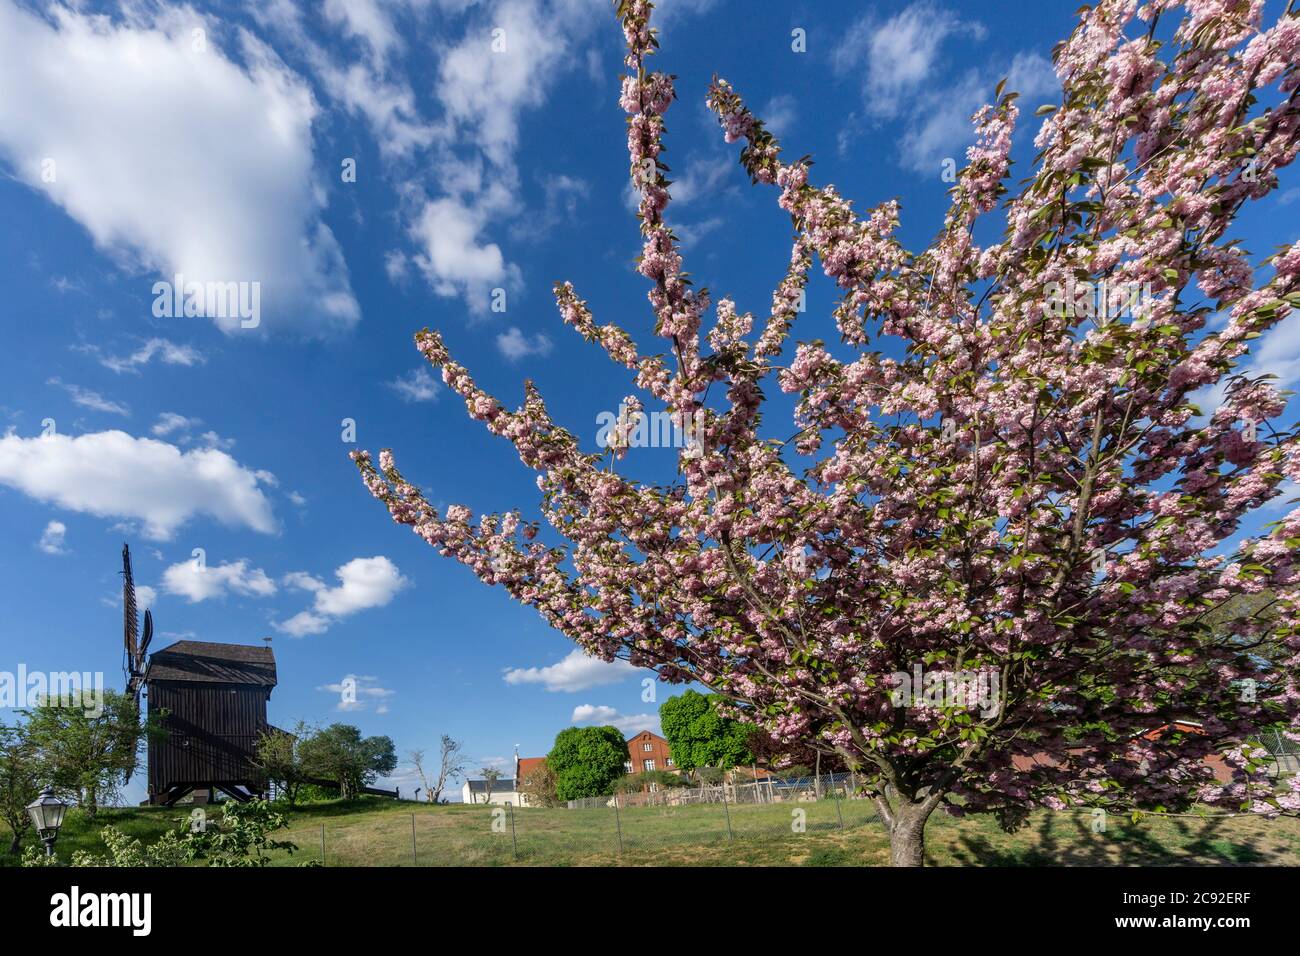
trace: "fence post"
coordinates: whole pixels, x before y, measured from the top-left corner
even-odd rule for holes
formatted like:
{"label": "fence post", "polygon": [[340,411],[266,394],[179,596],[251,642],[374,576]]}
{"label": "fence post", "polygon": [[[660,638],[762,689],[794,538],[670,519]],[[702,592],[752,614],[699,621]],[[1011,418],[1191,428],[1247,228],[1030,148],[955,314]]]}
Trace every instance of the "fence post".
{"label": "fence post", "polygon": [[842,812],[841,802],[838,789],[832,776],[832,789],[839,822],[839,826],[842,831],[845,827]]}
{"label": "fence post", "polygon": [[616,822],[616,827],[618,843],[618,852],[621,857],[623,851],[623,839],[621,829],[621,821],[619,813],[618,796],[616,793],[614,799],[614,810]]}
{"label": "fence post", "polygon": [[321,861],[321,865],[325,866],[326,857],[325,848],[325,826],[322,822],[320,830]]}
{"label": "fence post", "polygon": [[721,789],[722,801],[724,807],[724,811],[729,842],[734,839],[729,812],[729,807],[726,795],[726,788],[725,781]]}
{"label": "fence post", "polygon": [[509,815],[511,828],[513,857],[517,862],[518,858],[518,853],[515,820],[513,810],[513,803],[507,803],[509,810]]}
{"label": "fence post", "polygon": [[416,815],[412,812],[411,821],[412,847],[413,859],[413,865],[418,867],[418,854],[416,838]]}

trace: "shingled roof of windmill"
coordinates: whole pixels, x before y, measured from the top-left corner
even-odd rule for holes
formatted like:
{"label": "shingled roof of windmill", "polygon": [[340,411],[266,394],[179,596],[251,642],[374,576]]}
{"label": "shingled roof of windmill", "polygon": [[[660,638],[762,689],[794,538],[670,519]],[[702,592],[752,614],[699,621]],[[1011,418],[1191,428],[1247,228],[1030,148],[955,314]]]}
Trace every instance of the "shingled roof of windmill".
{"label": "shingled roof of windmill", "polygon": [[277,682],[275,659],[272,650],[268,647],[182,640],[151,655],[145,677],[147,681],[163,680],[170,681],[247,684],[275,686]]}

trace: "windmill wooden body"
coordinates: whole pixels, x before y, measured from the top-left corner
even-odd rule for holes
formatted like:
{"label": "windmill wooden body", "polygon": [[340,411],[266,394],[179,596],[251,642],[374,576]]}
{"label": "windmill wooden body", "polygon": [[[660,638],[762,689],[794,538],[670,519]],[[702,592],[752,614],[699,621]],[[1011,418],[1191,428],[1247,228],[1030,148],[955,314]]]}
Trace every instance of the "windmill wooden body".
{"label": "windmill wooden body", "polygon": [[143,687],[150,714],[167,733],[148,742],[148,802],[169,805],[192,793],[201,800],[218,790],[239,801],[266,792],[266,780],[254,765],[257,740],[272,728],[267,719],[267,701],[277,682],[276,664],[271,647],[182,640],[145,657],[153,629],[151,612],[145,611],[144,635],[138,642],[135,635],[136,605],[128,548],[123,547],[126,671],[127,690],[138,698]]}

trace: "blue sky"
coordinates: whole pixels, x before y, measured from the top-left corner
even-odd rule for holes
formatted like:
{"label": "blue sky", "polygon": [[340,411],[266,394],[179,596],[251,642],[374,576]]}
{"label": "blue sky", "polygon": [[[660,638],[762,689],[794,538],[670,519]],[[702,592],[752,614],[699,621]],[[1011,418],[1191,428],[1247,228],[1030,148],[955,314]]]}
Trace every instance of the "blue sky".
{"label": "blue sky", "polygon": [[[564,638],[390,521],[361,485],[347,452],[393,446],[403,470],[441,504],[466,503],[476,514],[537,503],[533,477],[421,365],[410,335],[432,325],[486,389],[512,405],[533,378],[558,419],[594,446],[596,418],[632,390],[625,375],[561,324],[549,290],[556,279],[571,279],[600,322],[617,321],[645,345],[652,337],[644,281],[631,269],[639,238],[628,203],[623,115],[617,105],[622,37],[607,0],[273,0],[253,16],[243,4],[23,6],[0,0],[0,308],[7,339],[0,364],[0,670],[98,670],[120,685],[119,548],[131,541],[138,583],[155,611],[158,648],[178,638],[250,643],[272,636],[281,678],[270,704],[272,722],[345,720],[394,738],[400,751],[435,748],[442,732],[464,740],[475,766],[546,752],[557,731],[577,721],[653,728],[668,686],[647,702],[640,671],[583,661]],[[703,104],[710,75],[728,78],[795,155],[814,154],[814,176],[866,206],[896,195],[904,202],[903,239],[916,249],[937,232],[945,206],[944,158],[963,156],[971,114],[1005,75],[1024,98],[1013,179],[1025,175],[1036,105],[1057,98],[1049,50],[1071,28],[1076,3],[1012,3],[743,3],[738,0],[665,0],[659,68],[677,74],[679,101],[668,114],[674,224],[697,282],[760,313],[789,258],[789,223],[770,190],[751,187]],[[255,329],[216,317],[155,316],[155,282],[186,279],[258,283],[261,305]],[[1241,233],[1256,256],[1297,238],[1300,186],[1294,176],[1242,220]],[[1256,365],[1300,378],[1295,318],[1258,344]],[[645,448],[626,467],[651,478],[672,471],[672,452]],[[828,313],[834,290],[821,278],[809,289],[809,324]],[[336,687],[349,674],[360,679],[360,707],[341,710]],[[342,441],[342,420],[355,420],[357,445]],[[806,51],[792,50],[792,30],[805,32]],[[494,289],[504,290],[505,312],[491,310]],[[202,549],[206,572],[192,571],[194,549]],[[802,336],[833,336],[828,322]],[[413,787],[404,759],[396,782]]]}

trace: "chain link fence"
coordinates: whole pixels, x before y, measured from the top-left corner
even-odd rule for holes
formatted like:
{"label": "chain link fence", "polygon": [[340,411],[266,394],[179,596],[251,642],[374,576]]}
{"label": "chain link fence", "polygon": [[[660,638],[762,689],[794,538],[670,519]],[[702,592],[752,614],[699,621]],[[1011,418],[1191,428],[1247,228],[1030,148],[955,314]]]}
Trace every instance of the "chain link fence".
{"label": "chain link fence", "polygon": [[563,865],[624,863],[692,862],[691,850],[727,854],[731,849],[770,850],[776,859],[799,852],[798,842],[809,835],[834,836],[878,821],[871,801],[854,795],[855,783],[847,773],[789,780],[773,780],[695,788],[671,788],[586,800],[551,808],[472,805],[453,805],[416,813],[384,813],[365,823],[343,822],[291,828],[287,837],[299,846],[294,862],[318,861],[330,866],[410,865],[429,866],[487,866],[520,863]]}

